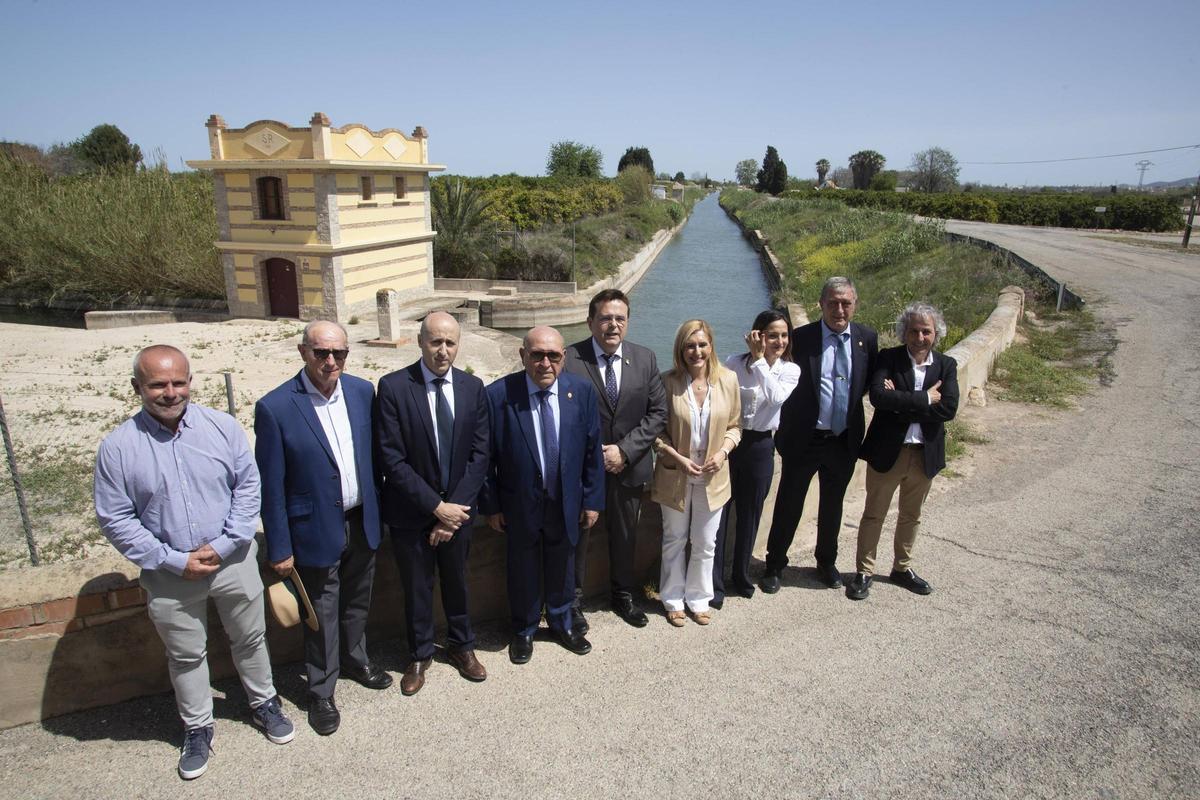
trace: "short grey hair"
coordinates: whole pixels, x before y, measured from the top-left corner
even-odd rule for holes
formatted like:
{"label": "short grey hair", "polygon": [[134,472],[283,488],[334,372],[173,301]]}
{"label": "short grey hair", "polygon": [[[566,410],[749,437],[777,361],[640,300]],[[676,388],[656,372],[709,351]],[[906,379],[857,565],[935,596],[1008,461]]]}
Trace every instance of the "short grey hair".
{"label": "short grey hair", "polygon": [[857,297],[857,292],[854,284],[848,277],[840,276],[832,276],[825,281],[822,288],[820,296],[821,301],[825,300],[831,294],[847,289],[854,292]]}
{"label": "short grey hair", "polygon": [[918,301],[909,304],[898,316],[895,325],[895,334],[903,343],[910,321],[915,318],[927,318],[932,321],[935,331],[935,344],[939,342],[946,336],[947,328],[942,312],[934,306],[926,302]]}
{"label": "short grey hair", "polygon": [[329,324],[334,325],[340,329],[347,343],[349,343],[349,335],[347,330],[344,325],[334,320],[317,319],[307,323],[303,332],[301,344],[305,346],[311,346],[310,332],[317,326],[323,324]]}

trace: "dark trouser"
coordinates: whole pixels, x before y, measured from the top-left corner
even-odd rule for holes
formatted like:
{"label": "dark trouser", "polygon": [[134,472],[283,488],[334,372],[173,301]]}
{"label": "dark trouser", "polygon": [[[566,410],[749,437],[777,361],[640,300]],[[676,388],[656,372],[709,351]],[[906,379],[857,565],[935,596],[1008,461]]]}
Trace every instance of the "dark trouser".
{"label": "dark trouser", "polygon": [[[608,535],[611,598],[615,602],[630,602],[636,595],[635,559],[636,553],[636,537],[643,486],[629,487],[622,484],[619,476],[606,473],[606,503],[603,515]],[[575,582],[573,608],[578,611],[582,601],[587,569],[587,551],[591,530],[581,528],[575,551]]]}
{"label": "dark trouser", "polygon": [[734,551],[731,572],[731,583],[734,588],[748,593],[753,590],[749,567],[765,500],[770,488],[774,470],[772,433],[768,431],[744,430],[740,444],[730,454],[730,473],[732,497],[724,508],[718,537],[714,563],[714,601],[721,602],[725,596],[724,567],[729,514],[732,507],[736,514]]}
{"label": "dark trouser", "polygon": [[766,567],[772,570],[782,570],[788,563],[787,553],[802,515],[804,498],[814,474],[819,478],[819,500],[815,557],[818,565],[835,566],[845,491],[853,474],[854,462],[848,447],[847,434],[836,436],[823,436],[821,430],[815,432],[803,456],[783,458],[781,478],[769,535]]}
{"label": "dark trouser", "polygon": [[563,526],[561,501],[545,500],[542,524],[538,529],[518,531],[510,527],[507,532],[507,583],[513,633],[520,635],[532,635],[537,629],[544,604],[550,628],[564,633],[569,632],[572,624],[571,604],[574,598],[574,567],[575,549]]}
{"label": "dark trouser", "polygon": [[375,552],[368,547],[363,529],[361,506],[346,513],[344,534],[346,545],[337,563],[328,567],[296,566],[319,622],[319,630],[314,632],[304,625],[304,656],[310,696],[332,698],[342,662],[363,670],[368,664],[365,636],[375,565]]}
{"label": "dark trouser", "polygon": [[424,660],[432,657],[434,650],[433,588],[435,569],[439,574],[442,603],[447,622],[447,646],[453,650],[474,649],[475,640],[468,609],[468,596],[466,574],[472,531],[470,523],[459,529],[450,540],[434,546],[429,544],[430,529],[418,530],[391,528],[393,547],[404,591],[406,631],[410,657],[414,660]]}

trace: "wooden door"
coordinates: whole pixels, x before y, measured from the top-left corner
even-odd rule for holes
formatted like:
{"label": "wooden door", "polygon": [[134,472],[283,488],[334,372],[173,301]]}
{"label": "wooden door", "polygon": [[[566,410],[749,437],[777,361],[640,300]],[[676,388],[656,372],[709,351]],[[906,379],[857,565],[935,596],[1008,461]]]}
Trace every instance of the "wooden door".
{"label": "wooden door", "polygon": [[299,318],[299,304],[297,275],[294,263],[285,259],[273,258],[267,260],[264,265],[270,316]]}

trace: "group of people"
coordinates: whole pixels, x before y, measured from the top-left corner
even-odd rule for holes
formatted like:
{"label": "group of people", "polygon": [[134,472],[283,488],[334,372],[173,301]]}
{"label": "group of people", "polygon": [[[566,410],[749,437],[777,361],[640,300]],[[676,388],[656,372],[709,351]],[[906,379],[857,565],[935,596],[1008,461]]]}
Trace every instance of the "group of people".
{"label": "group of people", "polygon": [[[818,475],[817,577],[829,587],[843,586],[836,562],[844,495],[858,457],[867,461],[867,500],[860,524],[855,573],[845,593],[858,601],[868,597],[883,520],[897,489],[900,497],[891,581],[921,595],[932,590],[911,568],[922,503],[944,459],[944,423],[955,416],[958,400],[955,362],[932,349],[946,332],[940,311],[924,303],[908,305],[895,324],[901,346],[878,352],[876,332],[853,321],[858,295],[848,278],[831,278],[820,293],[821,320],[792,330],[785,314],[764,310],[745,337],[747,351],[719,361],[712,329],[702,318],[685,321],[676,334],[671,368],[660,374],[654,352],[627,340],[631,302],[620,290],[603,290],[589,303],[589,339],[567,346],[555,328],[537,326],[526,333],[519,351],[523,369],[489,384],[455,366],[462,331],[452,315],[434,311],[420,324],[418,361],[371,384],[344,372],[350,348],[345,328],[331,321],[310,322],[298,347],[304,368],[255,404],[255,450],[230,416],[189,402],[190,370],[185,354],[170,345],[147,346],[134,359],[132,383],[143,409],[103,439],[97,455],[94,492],[99,525],[117,549],[140,567],[150,617],[163,641],[185,735],[177,770],[187,780],[205,773],[212,749],[213,715],[206,655],[208,598],[212,598],[230,639],[232,657],[251,705],[251,720],[276,744],[296,735],[276,696],[267,647],[255,532],[261,517],[270,569],[304,584],[316,619],[303,629],[309,724],[319,735],[333,734],[341,723],[334,690],[341,676],[380,691],[394,678],[368,658],[365,636],[377,548],[389,533],[403,585],[409,661],[399,683],[405,696],[421,690],[435,650],[432,588],[440,581],[448,662],[468,681],[485,681],[488,672],[475,655],[466,572],[475,517],[505,536],[512,663],[528,663],[543,615],[555,640],[576,655],[591,651],[582,603],[590,531],[605,511],[612,611],[635,628],[649,624],[638,598],[637,533],[645,485],[663,513],[659,600],[670,625],[709,624],[726,597],[726,536],[734,538],[728,587],[743,598],[756,593],[749,566],[778,450],[783,463],[760,588],[777,593],[809,484]],[[862,399],[868,392],[876,412],[867,431]]]}

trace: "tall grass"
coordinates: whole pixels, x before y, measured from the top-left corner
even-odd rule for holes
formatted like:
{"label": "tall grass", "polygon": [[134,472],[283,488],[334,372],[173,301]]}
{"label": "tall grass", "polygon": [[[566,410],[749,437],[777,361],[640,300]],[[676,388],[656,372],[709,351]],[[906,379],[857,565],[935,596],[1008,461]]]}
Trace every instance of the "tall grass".
{"label": "tall grass", "polygon": [[218,238],[211,176],[198,173],[173,174],[156,169],[50,178],[37,166],[0,156],[0,274],[0,288],[32,293],[50,299],[63,293],[83,295],[97,301],[136,300],[149,295],[200,298],[223,298],[224,281],[214,241]]}

